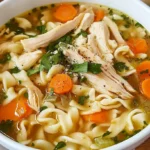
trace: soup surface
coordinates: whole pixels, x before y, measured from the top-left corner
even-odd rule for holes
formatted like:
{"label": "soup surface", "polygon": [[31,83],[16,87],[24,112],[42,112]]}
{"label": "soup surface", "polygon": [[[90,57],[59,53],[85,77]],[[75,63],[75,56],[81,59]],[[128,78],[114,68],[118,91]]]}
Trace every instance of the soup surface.
{"label": "soup surface", "polygon": [[97,150],[111,146],[126,140],[139,132],[149,124],[150,120],[150,38],[149,34],[141,24],[123,13],[107,7],[93,4],[77,3],[63,3],[59,4],[52,4],[33,9],[19,16],[13,18],[0,28],[0,127],[0,131],[20,143],[37,149],[46,150]]}

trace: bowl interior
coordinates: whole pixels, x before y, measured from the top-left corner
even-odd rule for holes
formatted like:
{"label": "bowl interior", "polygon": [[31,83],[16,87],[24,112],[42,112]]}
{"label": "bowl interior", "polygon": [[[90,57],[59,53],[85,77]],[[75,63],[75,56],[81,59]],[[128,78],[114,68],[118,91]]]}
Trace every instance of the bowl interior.
{"label": "bowl interior", "polygon": [[[52,3],[67,2],[87,2],[91,3],[91,0],[43,0],[6,0],[1,3],[0,4],[0,26],[7,22],[10,19],[15,16],[33,8],[36,7]],[[92,3],[107,5],[109,7],[117,9],[127,14],[139,22],[149,31],[150,31],[150,21],[149,17],[150,15],[150,11],[149,7],[142,3],[141,1],[137,0],[111,0],[92,0]],[[133,149],[140,144],[146,139],[149,137],[150,133],[150,126],[149,126],[143,130],[139,133],[128,140],[125,141],[121,143],[106,149],[104,150],[129,150]],[[26,150],[27,148],[27,147],[20,144],[14,141],[13,141],[2,134],[0,132],[0,144],[12,150]],[[33,150],[33,148],[29,148],[27,149],[29,150]],[[139,11],[140,9],[140,14],[138,13]]]}

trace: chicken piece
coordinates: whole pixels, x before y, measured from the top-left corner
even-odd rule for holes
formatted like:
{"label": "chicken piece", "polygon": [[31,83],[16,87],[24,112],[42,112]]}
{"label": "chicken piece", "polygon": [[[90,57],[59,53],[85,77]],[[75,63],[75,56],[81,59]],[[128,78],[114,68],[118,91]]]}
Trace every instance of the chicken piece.
{"label": "chicken piece", "polygon": [[11,53],[12,60],[20,70],[26,70],[30,68],[41,58],[43,53],[41,52],[43,51],[38,50],[34,52],[25,53],[19,56],[17,54],[13,53]]}
{"label": "chicken piece", "polygon": [[113,34],[115,38],[119,45],[120,44],[121,45],[122,44],[126,45],[126,43],[122,37],[118,29],[118,27],[115,22],[114,22],[109,18],[105,16],[103,20],[104,20],[104,21],[110,29]]}
{"label": "chicken piece", "polygon": [[29,106],[33,109],[38,112],[40,108],[41,102],[42,104],[43,95],[39,88],[38,88],[35,86],[27,75],[27,74],[23,69],[21,72],[14,74],[13,74],[16,79],[16,80],[20,80],[21,81],[21,85],[27,88],[28,92],[28,100]]}
{"label": "chicken piece", "polygon": [[128,82],[118,75],[112,65],[112,64],[104,62],[101,58],[101,56],[99,52],[99,50],[96,46],[96,41],[94,44],[93,39],[91,42],[93,43],[90,45],[90,49],[92,49],[92,51],[94,54],[90,54],[89,56],[91,56],[95,54],[95,60],[96,58],[97,60],[97,62],[101,64],[102,64],[102,69],[104,73],[105,71],[105,73],[108,77],[116,82],[116,84],[120,84],[126,89],[132,93],[135,93],[136,92]]}
{"label": "chicken piece", "polygon": [[44,47],[46,47],[49,43],[54,41],[60,38],[69,32],[77,27],[80,23],[85,14],[83,13],[80,14],[72,20],[67,22],[67,23],[60,25],[46,33],[33,38],[21,40],[21,42],[23,46],[25,51],[29,52],[34,51],[39,48]]}
{"label": "chicken piece", "polygon": [[102,56],[98,47],[97,40],[96,42],[96,38],[93,34],[89,34],[88,37],[88,48],[92,50],[92,52],[98,55],[102,58]]}
{"label": "chicken piece", "polygon": [[[84,47],[80,47],[79,49],[78,47],[78,50],[80,54],[81,55],[86,58],[86,60],[91,62],[91,61],[95,63],[99,63],[103,65],[102,66],[101,68],[103,72],[101,74],[101,78],[105,79],[105,80],[110,87],[111,89],[110,91],[114,92],[112,93],[117,93],[121,97],[125,99],[129,99],[133,97],[128,91],[126,91],[125,87],[122,85],[120,81],[124,80],[125,83],[129,85],[127,86],[130,87],[134,90],[129,83],[122,78],[118,75],[119,77],[119,81],[115,79],[113,75],[114,73],[116,76],[116,74],[114,71],[112,75],[112,71],[110,74],[109,70],[110,71],[105,64],[106,64],[105,62],[100,59],[100,57],[92,53],[91,51]],[[106,68],[104,69],[103,67],[105,66]]]}
{"label": "chicken piece", "polygon": [[100,22],[96,22],[92,24],[89,30],[91,34],[95,35],[96,37],[96,41],[101,55],[103,59],[104,57],[104,60],[108,62],[112,62],[113,57],[112,52],[112,51],[109,46],[108,42],[110,35],[107,25],[102,21]]}
{"label": "chicken piece", "polygon": [[[97,90],[95,91],[102,93],[107,94],[111,96],[117,96],[117,95],[124,99],[131,99],[134,97],[122,86],[121,82],[119,85],[119,82],[117,83],[105,74],[105,71],[103,68],[101,69],[104,70],[104,72],[101,73],[97,75],[95,75],[88,73],[83,73],[83,76],[85,76],[90,84]],[[94,54],[89,50],[87,48],[83,48],[83,47],[78,49],[78,52],[72,48],[70,49],[63,49],[63,52],[66,57],[67,55],[67,60],[68,58],[70,62],[74,64],[75,62],[78,63],[83,63],[85,61],[91,61],[96,63],[100,63],[104,64],[104,62],[99,57]],[[80,56],[79,54],[80,52]]]}
{"label": "chicken piece", "polygon": [[75,34],[76,36],[81,30],[85,30],[84,31],[88,29],[94,21],[94,14],[92,10],[92,13],[86,13],[83,18],[78,28],[76,29]]}

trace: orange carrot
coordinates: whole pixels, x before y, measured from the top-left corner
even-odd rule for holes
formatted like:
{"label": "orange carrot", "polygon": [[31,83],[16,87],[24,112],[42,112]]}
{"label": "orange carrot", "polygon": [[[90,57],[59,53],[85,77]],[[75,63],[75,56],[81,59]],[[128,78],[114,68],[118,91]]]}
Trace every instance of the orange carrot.
{"label": "orange carrot", "polygon": [[27,103],[27,99],[23,96],[22,96],[20,97],[19,97],[15,99],[11,102],[8,104],[4,106],[0,106],[0,121],[5,120],[10,120],[17,121],[23,118],[27,117],[33,112],[31,108],[29,107]]}
{"label": "orange carrot", "polygon": [[104,18],[105,14],[104,10],[99,10],[95,12],[95,22],[100,21]]}
{"label": "orange carrot", "polygon": [[109,111],[102,111],[100,112],[88,115],[84,115],[82,116],[85,121],[88,121],[96,123],[105,123],[110,122]]}
{"label": "orange carrot", "polygon": [[140,80],[143,80],[150,77],[150,61],[146,60],[148,61],[145,61],[139,64],[139,66],[137,66],[136,71],[137,69],[137,73],[138,75]]}
{"label": "orange carrot", "polygon": [[135,38],[130,38],[127,42],[127,43],[132,51],[133,51],[134,54],[145,53],[148,51],[148,45],[145,39]]}
{"label": "orange carrot", "polygon": [[141,88],[143,93],[146,97],[150,98],[150,78],[145,79],[142,83],[141,86]]}
{"label": "orange carrot", "polygon": [[54,15],[55,19],[61,22],[66,22],[70,20],[75,19],[73,18],[77,15],[77,11],[73,5],[69,4],[63,4],[57,7],[55,13],[54,11]]}
{"label": "orange carrot", "polygon": [[55,93],[60,94],[64,94],[70,92],[73,86],[73,83],[70,77],[71,76],[69,76],[65,74],[58,74],[54,76],[51,81],[48,88],[49,88],[49,92],[51,88],[53,88]]}

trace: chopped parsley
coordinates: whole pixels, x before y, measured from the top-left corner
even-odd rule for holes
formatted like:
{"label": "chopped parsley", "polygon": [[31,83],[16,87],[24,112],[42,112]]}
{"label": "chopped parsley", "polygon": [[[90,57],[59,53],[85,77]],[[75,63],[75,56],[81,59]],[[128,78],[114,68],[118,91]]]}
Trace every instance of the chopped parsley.
{"label": "chopped parsley", "polygon": [[20,84],[23,82],[20,80],[17,82]]}
{"label": "chopped parsley", "polygon": [[108,8],[109,12],[108,11],[109,15],[113,15],[113,10],[110,8]]}
{"label": "chopped parsley", "polygon": [[88,33],[86,32],[87,31],[81,30],[81,32],[76,35],[75,38],[78,38],[81,34],[83,37],[87,37]]}
{"label": "chopped parsley", "polygon": [[149,70],[147,69],[142,71],[141,70],[140,74],[145,74],[149,73]]}
{"label": "chopped parsley", "polygon": [[41,108],[40,106],[40,112],[41,112],[49,107],[45,106],[42,106]]}
{"label": "chopped parsley", "polygon": [[6,27],[10,29],[10,31],[14,31],[16,35],[19,34],[24,33],[24,29],[19,27],[17,21],[16,23],[15,19],[11,19],[10,21],[5,24]]}
{"label": "chopped parsley", "polygon": [[51,88],[49,94],[51,96],[55,95],[54,94],[54,90],[55,89]]}
{"label": "chopped parsley", "polygon": [[125,21],[125,25],[123,25],[127,28],[129,28],[132,23],[131,19],[127,16],[123,14],[121,16],[124,20]]}
{"label": "chopped parsley", "polygon": [[85,73],[89,71],[90,72],[94,74],[97,74],[103,71],[101,69],[101,64],[91,63],[85,62],[81,64],[74,64],[70,67],[72,68],[71,71],[77,73]]}
{"label": "chopped parsley", "polygon": [[0,91],[0,104],[4,103],[3,102],[7,97],[6,93],[4,91]]}
{"label": "chopped parsley", "polygon": [[147,125],[149,124],[145,121],[143,122],[146,127]]}
{"label": "chopped parsley", "polygon": [[74,64],[70,67],[72,67],[71,71],[73,72],[80,73],[84,73],[88,72],[88,62],[85,62],[81,64]]}
{"label": "chopped parsley", "polygon": [[26,93],[28,92],[24,93],[24,97],[27,98],[28,98],[28,93]]}
{"label": "chopped parsley", "polygon": [[0,123],[0,131],[1,131],[7,134],[11,129],[13,125],[13,121],[11,120],[5,120],[7,121],[2,120]]}
{"label": "chopped parsley", "polygon": [[111,132],[107,131],[101,136],[104,137],[105,137],[111,134]]}
{"label": "chopped parsley", "polygon": [[40,26],[37,26],[37,30],[41,33],[39,34],[43,34],[47,32],[46,27],[46,25],[42,25],[42,22]]}
{"label": "chopped parsley", "polygon": [[42,65],[43,69],[49,70],[52,66],[53,65],[55,65],[61,63],[64,59],[63,53],[60,51],[59,50],[57,54],[53,54],[49,53],[49,52],[45,54],[42,56],[40,66],[41,64],[40,68]]}
{"label": "chopped parsley", "polygon": [[38,68],[34,68],[27,70],[27,75],[30,76],[40,72],[40,67],[36,67]]}
{"label": "chopped parsley", "polygon": [[14,68],[9,70],[11,74],[12,73],[16,73],[20,72],[20,71],[18,67],[14,67]]}
{"label": "chopped parsley", "polygon": [[55,146],[54,150],[58,150],[66,146],[66,143],[62,141],[60,142]]}
{"label": "chopped parsley", "polygon": [[121,72],[129,70],[129,67],[124,64],[126,63],[122,62],[116,62],[114,65],[114,69],[115,67],[116,71]]}
{"label": "chopped parsley", "polygon": [[89,63],[88,67],[88,71],[94,74],[98,74],[102,72],[101,68],[101,64],[91,63]]}
{"label": "chopped parsley", "polygon": [[54,42],[50,43],[46,48],[47,51],[53,51],[59,48],[59,43],[62,42],[66,44],[72,44],[73,39],[72,34],[72,32],[69,33],[60,38]]}
{"label": "chopped parsley", "polygon": [[79,95],[78,102],[80,105],[84,105],[86,100],[90,97],[88,96],[80,96]]}
{"label": "chopped parsley", "polygon": [[9,61],[11,60],[11,58],[10,54],[6,54],[3,56],[4,57],[0,59],[0,64],[4,64]]}
{"label": "chopped parsley", "polygon": [[135,27],[139,27],[143,28],[143,24],[142,26],[138,21],[135,25]]}
{"label": "chopped parsley", "polygon": [[83,76],[79,76],[79,81],[80,83],[88,81],[87,80],[87,78]]}

